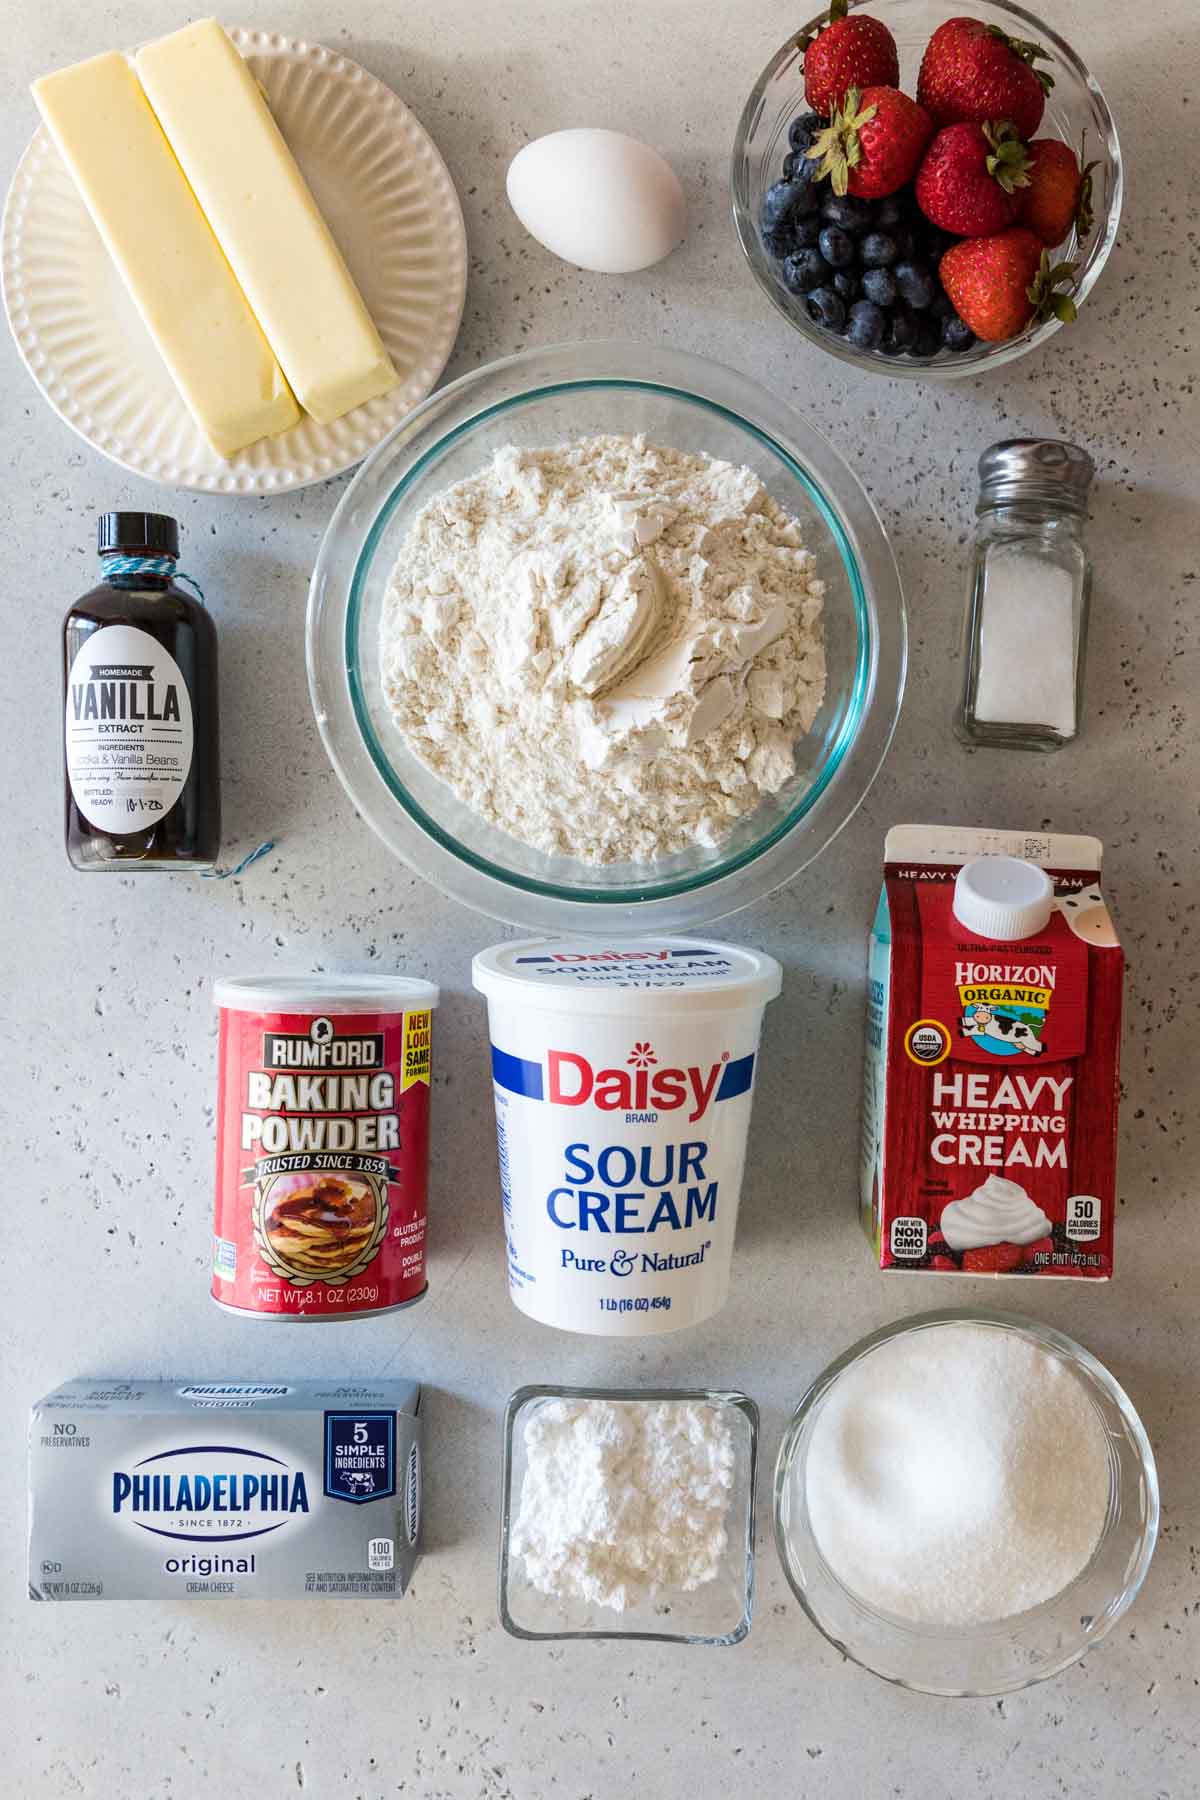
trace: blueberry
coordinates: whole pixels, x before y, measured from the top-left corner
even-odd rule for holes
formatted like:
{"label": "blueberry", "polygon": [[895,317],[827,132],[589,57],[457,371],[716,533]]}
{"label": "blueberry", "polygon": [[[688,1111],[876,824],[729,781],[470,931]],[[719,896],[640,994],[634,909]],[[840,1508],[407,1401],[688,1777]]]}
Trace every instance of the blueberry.
{"label": "blueberry", "polygon": [[778,181],[766,190],[760,207],[760,226],[764,239],[774,242],[780,241],[796,220],[814,210],[817,201],[811,185],[802,180]]}
{"label": "blueberry", "polygon": [[889,316],[880,348],[888,355],[897,355],[909,350],[916,339],[917,331],[917,322],[913,313],[905,305],[897,305]]}
{"label": "blueberry", "polygon": [[880,228],[886,228],[900,223],[903,216],[903,206],[899,195],[892,194],[878,201],[875,206],[874,215],[874,224]]}
{"label": "blueberry", "polygon": [[942,329],[940,323],[926,312],[918,316],[915,340],[910,348],[910,354],[916,357],[925,358],[935,356],[942,347]]}
{"label": "blueberry", "polygon": [[883,339],[886,322],[885,316],[880,307],[869,300],[864,299],[856,302],[850,309],[846,334],[849,341],[859,349],[870,350],[878,348]]}
{"label": "blueberry", "polygon": [[828,122],[820,115],[811,111],[795,118],[789,129],[789,142],[793,151],[801,151],[807,148]]}
{"label": "blueberry", "polygon": [[793,293],[802,294],[825,284],[831,273],[828,265],[817,249],[808,247],[800,249],[787,257],[782,266],[781,277],[785,286]]}
{"label": "blueberry", "polygon": [[831,286],[823,286],[815,289],[806,296],[807,311],[813,321],[829,331],[840,333],[844,328],[846,317],[845,302]]}
{"label": "blueberry", "polygon": [[819,237],[821,226],[819,215],[812,213],[795,221],[792,227],[792,247],[798,250],[816,245]]}
{"label": "blueberry", "polygon": [[817,172],[820,162],[811,158],[805,149],[790,151],[785,157],[782,166],[782,175],[784,180],[802,180],[811,186],[819,180]]}
{"label": "blueberry", "polygon": [[897,254],[895,240],[883,231],[872,230],[859,239],[858,254],[861,262],[865,268],[884,267],[894,262]]}
{"label": "blueberry", "polygon": [[837,271],[832,278],[832,285],[835,292],[848,304],[857,297],[860,285],[858,277],[849,271]]}
{"label": "blueberry", "polygon": [[890,270],[883,268],[869,268],[863,274],[861,281],[862,293],[866,299],[883,308],[890,308],[896,300],[896,285],[894,276]]}
{"label": "blueberry", "polygon": [[815,157],[807,150],[792,152],[795,158],[793,179],[803,181],[812,189],[813,207],[817,207],[827,190],[827,183],[821,173],[821,158]]}
{"label": "blueberry", "polygon": [[854,195],[838,195],[830,193],[824,198],[821,210],[826,221],[846,232],[855,233],[865,230],[872,221],[872,203]]}
{"label": "blueberry", "polygon": [[855,253],[853,241],[845,230],[836,225],[828,224],[820,232],[818,240],[821,252],[829,266],[836,269],[846,268],[853,262]]}
{"label": "blueberry", "polygon": [[956,353],[970,349],[976,343],[974,334],[961,318],[954,314],[942,321],[941,332],[941,342],[946,349]]}
{"label": "blueberry", "polygon": [[890,232],[896,246],[898,260],[910,260],[916,252],[917,244],[916,233],[911,226],[902,224]]}
{"label": "blueberry", "polygon": [[932,301],[929,310],[933,316],[940,320],[946,320],[956,316],[953,303],[943,289],[939,286],[936,290]]}
{"label": "blueberry", "polygon": [[895,265],[894,272],[898,292],[905,303],[916,311],[929,307],[934,298],[935,284],[931,273],[924,264],[911,261],[902,261]]}

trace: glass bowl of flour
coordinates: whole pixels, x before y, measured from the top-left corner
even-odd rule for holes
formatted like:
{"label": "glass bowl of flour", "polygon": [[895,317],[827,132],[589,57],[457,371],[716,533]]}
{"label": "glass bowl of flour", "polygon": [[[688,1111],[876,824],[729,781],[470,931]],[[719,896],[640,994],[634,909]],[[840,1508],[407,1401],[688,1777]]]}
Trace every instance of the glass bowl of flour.
{"label": "glass bowl of flour", "polygon": [[505,1416],[499,1573],[499,1613],[506,1632],[523,1639],[620,1638],[719,1646],[739,1643],[750,1630],[754,1596],[754,1515],[759,1417],[755,1403],[739,1392],[671,1389],[607,1389],[530,1385],[512,1394]]}
{"label": "glass bowl of flour", "polygon": [[781,1445],[775,1476],[775,1536],[789,1584],[814,1625],[852,1660],[899,1686],[948,1697],[982,1697],[1015,1691],[1059,1673],[1106,1636],[1134,1603],[1148,1571],[1159,1527],[1158,1485],[1153,1450],[1132,1403],[1107,1369],[1071,1338],[1031,1319],[988,1310],[961,1309],[903,1319],[861,1340],[827,1368],[802,1399]]}
{"label": "glass bowl of flour", "polygon": [[395,853],[451,897],[499,919],[547,930],[681,928],[737,911],[790,879],[828,844],[860,804],[891,742],[905,678],[905,615],[895,562],[872,502],[831,445],[786,403],[720,364],[658,346],[594,342],[527,352],[465,375],[418,407],[364,464],[338,505],[314,569],[308,612],[308,668],[314,709],[327,751],[355,807]]}

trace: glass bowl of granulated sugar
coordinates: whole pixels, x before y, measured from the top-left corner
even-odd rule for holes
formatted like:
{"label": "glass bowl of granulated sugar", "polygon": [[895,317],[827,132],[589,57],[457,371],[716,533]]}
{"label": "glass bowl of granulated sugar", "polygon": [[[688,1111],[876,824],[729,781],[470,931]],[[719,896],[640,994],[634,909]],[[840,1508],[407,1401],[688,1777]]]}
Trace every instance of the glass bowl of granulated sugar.
{"label": "glass bowl of granulated sugar", "polygon": [[871,500],[832,446],[785,402],[728,368],[661,346],[596,342],[528,352],[470,373],[420,405],[362,467],[340,502],[320,551],[309,594],[308,665],[313,704],[326,749],[355,807],[395,853],[450,896],[496,918],[544,930],[685,928],[737,911],[790,879],[828,844],[860,804],[890,745],[905,677],[905,617],[896,564]]}
{"label": "glass bowl of granulated sugar", "polygon": [[1134,1601],[1149,1569],[1160,1519],[1157,1478],[1151,1443],[1130,1401],[1108,1370],[1078,1344],[1049,1327],[1016,1315],[968,1309],[922,1315],[884,1328],[853,1346],[818,1378],[799,1405],[779,1452],[775,1485],[775,1536],[788,1581],[810,1619],[845,1655],[896,1685],[944,1696],[981,1697],[1016,1691],[1064,1670],[1108,1634]]}
{"label": "glass bowl of granulated sugar", "polygon": [[754,1508],[759,1420],[756,1405],[742,1393],[700,1390],[575,1388],[537,1385],[520,1388],[509,1401],[505,1419],[498,1608],[505,1631],[523,1639],[628,1638],[715,1646],[738,1644],[750,1629],[754,1595]]}

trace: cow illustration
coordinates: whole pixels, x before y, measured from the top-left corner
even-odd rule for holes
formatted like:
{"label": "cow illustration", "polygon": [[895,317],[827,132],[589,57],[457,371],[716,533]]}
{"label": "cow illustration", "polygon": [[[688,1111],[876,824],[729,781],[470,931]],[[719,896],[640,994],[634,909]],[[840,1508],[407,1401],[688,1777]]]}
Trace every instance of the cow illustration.
{"label": "cow illustration", "polygon": [[980,1004],[967,1009],[960,1022],[960,1031],[963,1036],[978,1043],[980,1048],[992,1054],[1005,1055],[1021,1054],[1036,1056],[1044,1054],[1045,1046],[1027,1017],[1020,1017]]}
{"label": "cow illustration", "polygon": [[1115,947],[1118,943],[1117,935],[1097,882],[1083,889],[1059,892],[1056,897],[1057,907],[1064,917],[1072,933],[1083,941],[1099,948]]}

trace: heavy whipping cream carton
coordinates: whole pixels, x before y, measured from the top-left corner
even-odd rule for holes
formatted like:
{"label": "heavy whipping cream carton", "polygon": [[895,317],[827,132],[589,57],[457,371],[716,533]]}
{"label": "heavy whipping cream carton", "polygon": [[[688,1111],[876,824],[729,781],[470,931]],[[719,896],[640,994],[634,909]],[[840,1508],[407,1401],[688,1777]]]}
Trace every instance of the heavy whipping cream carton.
{"label": "heavy whipping cream carton", "polygon": [[545,1323],[584,1333],[619,1336],[658,1334],[695,1324],[716,1313],[727,1297],[763,1012],[781,988],[780,965],[762,953],[718,943],[666,938],[607,942],[535,940],[504,944],[474,958],[474,985],[487,996],[510,1295],[520,1310]]}
{"label": "heavy whipping cream carton", "polygon": [[79,1380],[64,1384],[33,1407],[30,1426],[29,1592],[32,1599],[52,1601],[181,1597],[303,1598],[308,1596],[397,1597],[403,1594],[417,1559],[421,1508],[420,1385],[404,1379],[365,1384]]}
{"label": "heavy whipping cream carton", "polygon": [[1098,885],[1103,846],[1091,837],[901,825],[886,840],[884,889],[870,938],[861,1189],[861,1215],[882,1269],[972,1274],[1107,1277],[1112,1274],[1118,1084],[1123,955]]}

